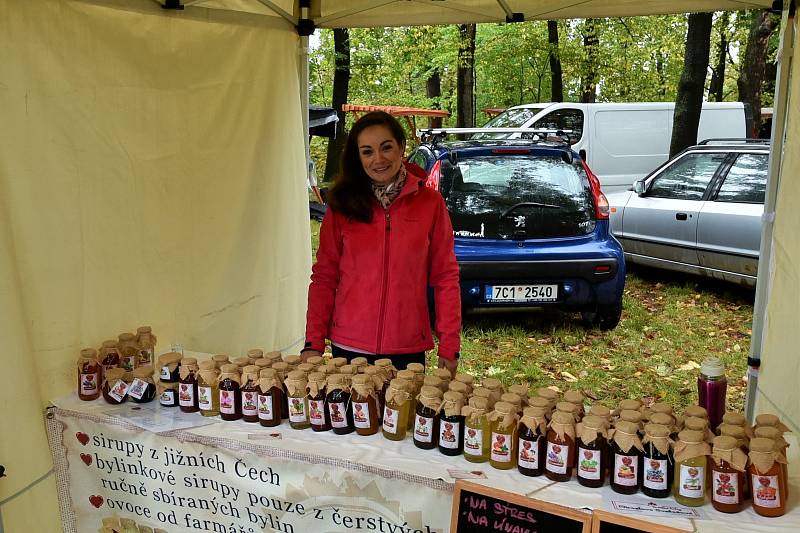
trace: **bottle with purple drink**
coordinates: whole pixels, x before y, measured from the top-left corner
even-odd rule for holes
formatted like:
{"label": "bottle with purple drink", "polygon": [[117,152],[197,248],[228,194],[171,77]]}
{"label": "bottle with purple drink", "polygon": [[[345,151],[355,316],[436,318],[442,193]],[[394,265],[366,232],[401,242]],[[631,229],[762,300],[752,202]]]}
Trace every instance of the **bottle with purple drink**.
{"label": "bottle with purple drink", "polygon": [[721,360],[715,357],[709,357],[702,362],[698,379],[698,404],[707,410],[710,428],[714,431],[721,422],[726,409],[726,400],[727,382],[725,374],[725,367]]}

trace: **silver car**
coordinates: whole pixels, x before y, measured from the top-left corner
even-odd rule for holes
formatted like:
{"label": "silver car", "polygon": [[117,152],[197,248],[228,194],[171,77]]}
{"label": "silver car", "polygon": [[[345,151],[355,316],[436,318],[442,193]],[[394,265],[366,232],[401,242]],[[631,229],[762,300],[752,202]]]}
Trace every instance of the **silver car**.
{"label": "silver car", "polygon": [[683,151],[659,167],[644,179],[635,182],[632,190],[609,195],[611,230],[623,246],[626,260],[634,263],[712,277],[752,287],[756,282],[761,232],[761,222],[768,170],[769,145],[766,140],[706,140]]}

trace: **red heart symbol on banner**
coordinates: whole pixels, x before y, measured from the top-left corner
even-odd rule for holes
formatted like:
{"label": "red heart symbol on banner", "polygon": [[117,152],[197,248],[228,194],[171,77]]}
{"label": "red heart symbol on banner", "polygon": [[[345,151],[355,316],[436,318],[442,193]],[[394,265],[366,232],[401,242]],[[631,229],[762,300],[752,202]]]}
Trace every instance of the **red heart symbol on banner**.
{"label": "red heart symbol on banner", "polygon": [[100,508],[103,504],[105,499],[101,496],[97,495],[93,495],[89,497],[89,499],[90,503],[96,508]]}
{"label": "red heart symbol on banner", "polygon": [[81,444],[85,446],[88,442],[90,437],[86,434],[82,432],[76,432],[76,437]]}
{"label": "red heart symbol on banner", "polygon": [[83,454],[82,452],[80,455],[82,461],[89,467],[92,463],[92,456],[88,454]]}

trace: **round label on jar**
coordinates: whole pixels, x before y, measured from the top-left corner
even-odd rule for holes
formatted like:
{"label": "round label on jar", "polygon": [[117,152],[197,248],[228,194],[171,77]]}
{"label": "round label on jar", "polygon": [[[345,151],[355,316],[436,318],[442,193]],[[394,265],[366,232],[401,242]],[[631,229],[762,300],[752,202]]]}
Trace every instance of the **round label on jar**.
{"label": "round label on jar", "polygon": [[328,406],[329,408],[331,424],[333,428],[345,428],[348,426],[346,416],[346,406],[344,402],[330,402]]}
{"label": "round label on jar", "polygon": [[80,390],[81,394],[86,395],[94,394],[98,392],[99,373],[96,372],[92,373],[80,373]]}
{"label": "round label on jar", "polygon": [[198,405],[201,410],[209,411],[213,409],[212,394],[212,387],[198,387]]}
{"label": "round label on jar", "polygon": [[736,505],[741,503],[741,494],[738,493],[738,474],[734,472],[719,472],[712,469],[712,496],[713,500],[719,503]]}
{"label": "round label on jar", "polygon": [[256,416],[258,413],[258,394],[254,391],[241,391],[242,403],[242,414],[245,416]]}
{"label": "round label on jar", "polygon": [[558,444],[548,441],[547,446],[547,455],[545,469],[556,474],[566,474],[567,470],[569,449],[567,445],[563,444]]}
{"label": "round label on jar", "polygon": [[369,402],[354,402],[353,405],[354,410],[353,412],[354,424],[356,428],[370,428],[371,424],[369,410]]}
{"label": "round label on jar", "polygon": [[704,481],[705,477],[705,468],[698,466],[689,466],[681,463],[679,474],[679,495],[689,498],[703,498],[705,491]]}
{"label": "round label on jar", "polygon": [[143,380],[139,378],[135,378],[131,384],[128,390],[128,395],[138,400],[141,400],[149,384]]}
{"label": "round label on jar", "polygon": [[644,474],[643,483],[644,487],[653,490],[666,490],[668,487],[668,479],[667,475],[668,461],[665,459],[660,460],[644,457]]}
{"label": "round label on jar", "polygon": [[108,395],[115,399],[116,401],[121,402],[127,394],[128,386],[123,380],[118,380],[109,390]]}
{"label": "round label on jar", "polygon": [[511,455],[512,435],[492,432],[491,441],[491,450],[490,459],[496,462],[511,462]]}
{"label": "round label on jar", "polygon": [[390,434],[394,434],[398,432],[397,424],[398,422],[398,411],[391,408],[387,405],[384,410],[383,425],[383,430]]}
{"label": "round label on jar", "polygon": [[614,453],[614,483],[618,485],[627,486],[634,486],[638,484],[638,457],[634,455],[625,455]]}
{"label": "round label on jar", "polygon": [[306,410],[306,403],[305,398],[295,397],[291,397],[288,399],[289,409],[289,418],[290,422],[301,423],[308,421]]}
{"label": "round label on jar", "polygon": [[578,447],[577,476],[578,476],[584,479],[595,480],[599,480],[601,475],[601,469],[600,465],[601,461],[601,452],[598,450],[592,450]]}
{"label": "round label on jar", "polygon": [[518,466],[528,469],[535,470],[539,468],[538,441],[527,440],[519,438]]}
{"label": "round label on jar", "polygon": [[440,421],[439,438],[439,445],[444,448],[451,449],[457,449],[460,441],[460,424],[442,420]]}
{"label": "round label on jar", "polygon": [[780,482],[778,476],[768,476],[752,474],[751,476],[752,486],[753,504],[766,508],[777,508],[781,506]]}
{"label": "round label on jar", "polygon": [[220,412],[226,414],[236,414],[234,392],[225,390],[219,390],[220,398]]}
{"label": "round label on jar", "polygon": [[325,410],[324,400],[314,400],[308,399],[309,409],[309,420],[312,425],[321,426],[325,426],[324,408]]}
{"label": "round label on jar", "polygon": [[464,453],[466,454],[479,456],[483,454],[482,446],[483,432],[481,429],[477,428],[467,427],[465,431],[464,440]]}
{"label": "round label on jar", "polygon": [[433,417],[426,417],[419,415],[415,415],[414,440],[425,443],[432,443],[433,421]]}

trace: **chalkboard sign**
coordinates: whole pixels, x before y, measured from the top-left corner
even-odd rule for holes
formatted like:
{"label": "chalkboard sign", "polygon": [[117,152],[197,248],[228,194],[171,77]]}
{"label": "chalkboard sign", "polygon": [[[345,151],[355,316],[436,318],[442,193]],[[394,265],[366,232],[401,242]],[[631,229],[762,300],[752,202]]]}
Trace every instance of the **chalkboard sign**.
{"label": "chalkboard sign", "polygon": [[549,532],[568,533],[590,533],[591,515],[588,513],[549,503],[501,490],[458,479],[455,484],[451,521],[451,533],[503,532],[508,533],[545,533]]}
{"label": "chalkboard sign", "polygon": [[686,533],[685,531],[673,528],[652,522],[634,519],[628,516],[616,514],[598,510],[594,510],[593,515],[591,533]]}

